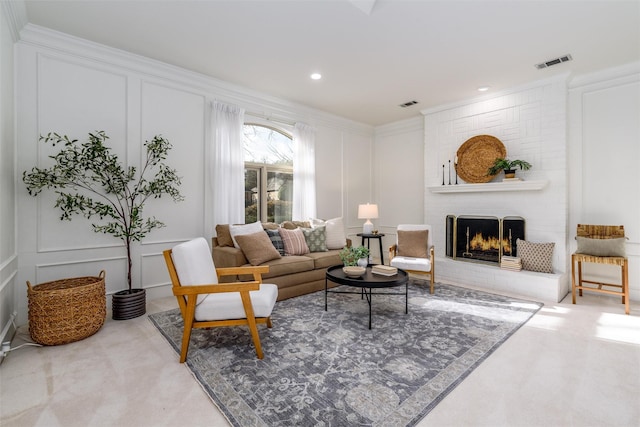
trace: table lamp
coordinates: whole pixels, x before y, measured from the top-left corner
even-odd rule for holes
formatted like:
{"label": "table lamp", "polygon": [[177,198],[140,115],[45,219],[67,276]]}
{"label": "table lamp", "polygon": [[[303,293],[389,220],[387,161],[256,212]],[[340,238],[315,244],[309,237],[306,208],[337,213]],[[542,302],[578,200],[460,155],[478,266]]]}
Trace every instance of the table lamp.
{"label": "table lamp", "polygon": [[366,219],[366,221],[363,225],[363,234],[373,234],[373,224],[370,219],[378,219],[378,206],[375,204],[368,204],[360,204],[358,211],[358,219]]}

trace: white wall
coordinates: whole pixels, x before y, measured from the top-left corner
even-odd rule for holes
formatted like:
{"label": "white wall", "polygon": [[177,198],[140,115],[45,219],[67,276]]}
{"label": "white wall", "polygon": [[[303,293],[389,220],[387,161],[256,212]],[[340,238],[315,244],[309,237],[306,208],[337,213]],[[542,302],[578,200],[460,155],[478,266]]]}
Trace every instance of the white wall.
{"label": "white wall", "polygon": [[[372,183],[361,172],[370,167],[373,129],[369,126],[276,99],[178,68],[28,24],[22,32],[17,52],[18,134],[18,171],[49,164],[48,154],[56,151],[38,141],[38,136],[52,130],[83,141],[91,131],[104,130],[110,137],[109,142],[115,152],[129,165],[140,165],[144,141],[160,133],[174,145],[167,162],[182,176],[183,202],[175,204],[167,200],[154,200],[147,204],[146,215],[154,215],[166,224],[165,228],[155,230],[141,243],[134,246],[133,287],[146,287],[149,299],[170,295],[169,280],[161,251],[179,242],[198,236],[210,237],[214,232],[207,219],[203,153],[208,134],[210,100],[214,99],[241,106],[250,114],[272,119],[271,126],[279,126],[279,122],[306,122],[316,129],[318,216],[324,218],[343,216],[347,227],[357,226],[357,203],[371,192]],[[45,191],[35,198],[28,195],[22,182],[18,178],[19,250],[20,263],[18,284],[28,280],[35,284],[66,277],[96,275],[104,268],[107,272],[107,294],[125,288],[126,256],[121,242],[111,236],[92,233],[89,220],[77,216],[70,222],[60,222],[58,211],[54,210],[54,195]],[[26,290],[17,286],[16,297],[20,323],[26,322]]]}
{"label": "white wall", "polygon": [[[416,118],[376,127],[374,156],[372,167],[372,180],[374,184],[374,195],[370,202],[378,202],[380,219],[373,220],[375,226],[380,232],[386,234],[383,238],[383,245],[385,264],[389,262],[387,249],[397,241],[396,228],[398,224],[409,224],[422,223],[424,219],[424,163],[423,159],[424,139],[424,122],[420,116]],[[371,248],[374,256],[377,260],[378,254],[378,249],[374,249],[373,240]],[[360,239],[355,241],[360,244]]]}
{"label": "white wall", "polygon": [[[640,301],[640,170],[637,165],[640,160],[640,62],[577,78],[570,83],[569,100],[570,115],[569,164],[571,189],[570,196],[570,252],[576,249],[574,237],[577,224],[595,224],[624,225],[627,238],[626,250],[629,261],[629,277],[631,300]],[[609,282],[619,282],[620,268],[585,264],[585,272]]]}
{"label": "white wall", "polygon": [[14,70],[14,42],[17,38],[17,33],[14,29],[14,25],[17,18],[3,1],[0,10],[0,156],[0,333],[4,331],[14,310],[15,289],[18,264],[16,241],[16,195],[15,188],[16,176],[15,161]]}

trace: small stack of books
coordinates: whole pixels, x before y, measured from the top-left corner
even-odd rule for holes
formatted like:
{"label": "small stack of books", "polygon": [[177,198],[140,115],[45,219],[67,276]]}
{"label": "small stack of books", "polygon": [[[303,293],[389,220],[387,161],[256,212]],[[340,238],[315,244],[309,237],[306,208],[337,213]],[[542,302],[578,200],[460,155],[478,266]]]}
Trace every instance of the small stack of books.
{"label": "small stack of books", "polygon": [[372,273],[381,275],[390,276],[397,274],[397,268],[389,266],[383,265],[374,265],[372,268]]}
{"label": "small stack of books", "polygon": [[519,257],[507,256],[502,256],[500,267],[503,269],[511,270],[514,271],[518,271],[522,270],[522,263],[520,258]]}

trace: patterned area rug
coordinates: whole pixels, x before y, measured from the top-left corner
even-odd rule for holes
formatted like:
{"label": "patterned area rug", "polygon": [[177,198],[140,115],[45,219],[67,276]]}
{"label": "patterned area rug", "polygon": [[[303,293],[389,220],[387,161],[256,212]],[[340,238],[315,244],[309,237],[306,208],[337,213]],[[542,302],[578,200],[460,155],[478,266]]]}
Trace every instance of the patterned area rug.
{"label": "patterned area rug", "polygon": [[[272,315],[273,329],[258,325],[265,359],[257,360],[248,329],[240,326],[193,331],[187,361],[188,368],[233,426],[343,426],[350,425],[413,426],[427,414],[476,367],[541,308],[541,304],[438,283],[435,295],[430,295],[426,286],[417,282],[409,285],[409,313],[405,314],[405,296],[373,295],[373,328],[368,330],[368,304],[357,294],[329,294],[328,311],[324,311],[324,291],[278,302]],[[178,309],[148,316],[179,354],[183,325]]]}

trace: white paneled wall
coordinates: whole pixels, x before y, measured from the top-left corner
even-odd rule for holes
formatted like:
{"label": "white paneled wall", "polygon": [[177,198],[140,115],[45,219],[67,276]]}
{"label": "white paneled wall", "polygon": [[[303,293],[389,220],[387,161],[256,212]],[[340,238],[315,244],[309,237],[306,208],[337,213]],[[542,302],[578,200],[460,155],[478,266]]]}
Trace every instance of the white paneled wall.
{"label": "white paneled wall", "polygon": [[[38,142],[38,135],[52,131],[85,141],[88,132],[103,130],[110,136],[109,144],[125,164],[140,166],[144,152],[143,142],[160,133],[174,145],[166,162],[181,175],[184,201],[175,204],[169,199],[152,200],[147,203],[145,214],[158,217],[167,227],[152,231],[144,241],[133,245],[133,286],[147,288],[149,299],[172,294],[161,251],[179,242],[199,236],[210,237],[213,233],[207,218],[204,148],[209,136],[209,104],[215,99],[237,105],[266,118],[277,116],[279,121],[268,122],[277,127],[281,121],[291,123],[304,122],[316,128],[317,182],[318,216],[325,218],[344,216],[347,228],[357,227],[357,203],[371,194],[372,183],[369,177],[373,128],[298,105],[276,99],[178,68],[27,24],[17,46],[18,175],[34,166],[47,166],[50,162],[49,155],[57,151]],[[18,323],[25,323],[27,314],[26,279],[35,284],[67,277],[97,275],[101,269],[106,270],[107,294],[126,288],[126,255],[122,242],[110,236],[92,233],[90,221],[78,216],[70,222],[60,222],[53,193],[46,191],[36,198],[30,197],[21,181],[17,183],[19,254],[18,271],[12,307],[18,307]]]}
{"label": "white paneled wall", "polygon": [[[629,261],[629,279],[631,300],[640,301],[640,185],[640,170],[637,165],[640,158],[640,64],[637,63],[573,80],[569,91],[570,120],[570,151],[569,166],[571,187],[570,236],[574,237],[576,227],[578,223],[595,224],[624,225],[627,238],[626,250]],[[585,264],[585,272],[605,281],[619,281],[620,268]],[[572,237],[569,241],[569,251],[574,251],[577,245]]]}
{"label": "white paneled wall", "polygon": [[[445,257],[445,216],[450,215],[522,216],[526,222],[526,239],[535,242],[554,242],[555,246],[553,258],[554,272],[558,274],[556,282],[562,291],[568,289],[566,240],[568,214],[566,168],[566,76],[538,82],[495,95],[467,102],[424,111],[425,119],[425,221],[432,225],[437,258]],[[484,134],[495,136],[505,144],[508,158],[529,161],[533,166],[530,171],[522,172],[518,169],[518,175],[525,180],[549,181],[542,190],[531,191],[434,193],[430,187],[441,188],[443,163],[447,176],[449,160],[454,161],[457,150],[468,138]],[[436,273],[437,278],[457,282],[462,274],[469,285],[492,288],[500,271],[497,266],[485,266],[490,274],[482,275],[475,272],[478,266],[464,262],[440,263]],[[500,186],[502,177],[498,176],[491,185]],[[550,295],[557,295],[559,291],[551,289]],[[445,175],[445,187],[450,180]],[[518,288],[517,293],[527,293]]]}

